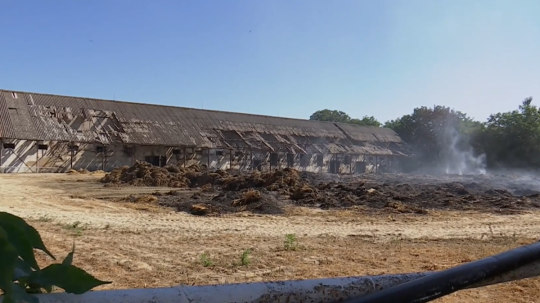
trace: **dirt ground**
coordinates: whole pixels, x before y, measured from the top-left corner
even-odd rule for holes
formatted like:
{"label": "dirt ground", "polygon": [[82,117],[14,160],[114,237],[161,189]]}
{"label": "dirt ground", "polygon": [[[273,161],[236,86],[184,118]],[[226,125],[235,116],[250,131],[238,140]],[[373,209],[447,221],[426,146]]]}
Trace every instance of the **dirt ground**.
{"label": "dirt ground", "polygon": [[[173,190],[167,187],[133,186],[105,186],[99,181],[101,174],[0,174],[1,211],[7,211],[26,218],[42,235],[46,244],[53,253],[60,257],[66,255],[75,239],[76,246],[75,264],[84,268],[101,279],[114,281],[101,289],[139,288],[239,282],[386,274],[444,269],[536,241],[540,238],[540,216],[534,191],[518,188],[513,191],[522,191],[519,199],[507,193],[513,189],[487,189],[486,180],[465,180],[459,184],[450,182],[438,184],[429,180],[409,182],[398,176],[393,179],[351,180],[345,192],[361,191],[345,210],[325,203],[337,201],[347,180],[328,180],[316,190],[318,195],[292,201],[312,201],[303,203],[284,201],[283,196],[295,194],[295,187],[272,188],[260,187],[261,201],[272,207],[258,213],[257,208],[247,209],[252,204],[242,202],[248,189],[240,189],[240,194],[227,200],[229,206],[236,200],[237,210],[223,211],[220,203],[209,204],[215,196],[231,194],[219,192],[213,187],[194,188],[179,186]],[[537,302],[540,294],[540,278],[521,281],[455,293],[436,302]],[[423,197],[430,185],[433,192],[429,197],[443,197],[460,203],[441,203],[438,208],[422,203],[432,198],[410,200],[406,197]],[[194,204],[209,208],[214,205],[216,215],[192,215]],[[359,203],[366,194],[380,197],[372,203]],[[457,188],[450,198],[441,188],[449,184]],[[40,262],[45,265],[49,260],[40,255]],[[322,193],[326,200],[315,202]],[[296,187],[306,185],[300,180]]]}

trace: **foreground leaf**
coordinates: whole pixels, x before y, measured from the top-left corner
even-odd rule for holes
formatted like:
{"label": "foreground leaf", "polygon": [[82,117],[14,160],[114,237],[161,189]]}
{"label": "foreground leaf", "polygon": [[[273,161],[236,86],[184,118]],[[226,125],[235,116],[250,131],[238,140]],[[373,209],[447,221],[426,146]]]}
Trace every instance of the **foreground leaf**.
{"label": "foreground leaf", "polygon": [[63,261],[62,264],[67,266],[72,265],[73,261],[74,254],[75,250],[75,243],[73,243],[72,251],[69,253]]}
{"label": "foreground leaf", "polygon": [[45,246],[40,235],[36,229],[30,225],[23,219],[9,213],[4,212],[0,212],[0,223],[5,222],[8,224],[12,224],[19,227],[24,233],[25,237],[30,244],[33,248],[41,250],[51,257],[52,259],[56,260],[52,254]]}
{"label": "foreground leaf", "polygon": [[19,258],[17,258],[16,262],[15,260],[14,280],[17,280],[23,277],[27,277],[33,272],[31,267],[26,262]]}
{"label": "foreground leaf", "polygon": [[18,254],[16,249],[11,244],[8,240],[8,236],[5,230],[0,226],[0,288],[6,292],[10,290],[12,284],[15,267],[16,260],[18,259]]}
{"label": "foreground leaf", "polygon": [[17,303],[21,302],[30,303],[39,303],[39,299],[38,298],[27,293],[25,288],[18,284],[14,284],[14,282],[11,286],[11,291],[6,293],[3,300],[3,303]]}
{"label": "foreground leaf", "polygon": [[77,294],[82,294],[98,286],[111,283],[113,282],[102,281],[97,279],[80,268],[73,265],[53,264],[39,271],[36,271],[31,274],[29,278],[29,283],[39,285],[44,288],[55,286],[62,288],[68,293]]}
{"label": "foreground leaf", "polygon": [[35,258],[34,252],[33,248],[31,244],[28,240],[24,232],[23,227],[17,225],[10,221],[4,220],[3,217],[0,221],[0,225],[6,232],[8,237],[8,241],[13,245],[22,259],[30,265],[33,269],[39,269],[37,262]]}

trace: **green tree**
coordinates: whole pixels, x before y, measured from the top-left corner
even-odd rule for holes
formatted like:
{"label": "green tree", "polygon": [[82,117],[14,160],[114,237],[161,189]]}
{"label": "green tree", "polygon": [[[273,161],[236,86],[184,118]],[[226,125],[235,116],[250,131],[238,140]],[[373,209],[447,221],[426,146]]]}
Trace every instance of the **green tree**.
{"label": "green tree", "polygon": [[415,108],[412,113],[397,119],[386,122],[384,126],[393,129],[412,149],[414,156],[408,164],[408,168],[413,169],[423,167],[431,167],[440,165],[451,160],[456,151],[464,151],[471,148],[471,138],[476,137],[476,133],[481,129],[481,123],[474,121],[465,114],[447,107],[441,106],[435,106],[431,108],[424,107]]}
{"label": "green tree", "polygon": [[365,116],[361,119],[351,118],[349,115],[342,111],[325,109],[317,111],[310,116],[310,120],[344,123],[353,124],[361,126],[370,126],[379,127],[382,125],[375,117],[371,116]]}
{"label": "green tree", "polygon": [[324,121],[329,122],[333,122],[348,123],[351,119],[349,115],[342,111],[325,109],[317,111],[310,116],[310,120]]}
{"label": "green tree", "polygon": [[368,126],[379,127],[382,125],[375,117],[371,116],[365,116],[361,119],[352,119],[348,122],[351,124],[353,124],[363,126]]}
{"label": "green tree", "polygon": [[517,110],[503,113],[499,113],[491,115],[485,125],[484,133],[479,137],[479,141],[487,151],[487,158],[489,166],[494,167],[533,169],[540,168],[540,135],[540,109],[536,106],[532,105],[532,96],[524,100]]}

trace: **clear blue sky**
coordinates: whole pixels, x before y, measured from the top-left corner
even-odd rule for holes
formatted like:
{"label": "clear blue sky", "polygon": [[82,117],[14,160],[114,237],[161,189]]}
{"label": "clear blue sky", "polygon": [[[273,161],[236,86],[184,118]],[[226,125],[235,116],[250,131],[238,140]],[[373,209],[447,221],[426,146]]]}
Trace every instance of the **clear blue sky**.
{"label": "clear blue sky", "polygon": [[94,0],[90,1],[56,0],[2,0],[0,26],[0,88],[7,89],[120,100],[301,118],[308,118],[314,111],[325,108],[342,110],[354,117],[373,115],[383,122],[411,112],[417,106],[447,105],[484,121],[490,113],[515,109],[524,97],[533,96],[540,105],[540,0],[339,0],[213,0]]}

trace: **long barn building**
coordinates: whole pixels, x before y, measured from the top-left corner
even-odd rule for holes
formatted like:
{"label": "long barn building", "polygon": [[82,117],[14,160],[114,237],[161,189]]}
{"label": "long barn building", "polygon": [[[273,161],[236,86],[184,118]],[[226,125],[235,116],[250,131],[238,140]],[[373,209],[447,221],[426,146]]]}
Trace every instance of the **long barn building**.
{"label": "long barn building", "polygon": [[379,170],[397,170],[400,157],[407,156],[406,146],[394,131],[385,128],[365,127],[345,124],[187,108],[25,92],[0,90],[0,172],[8,173],[29,172],[62,172],[72,169],[102,170],[109,171],[116,167],[131,165],[138,159],[160,166],[172,164],[189,165],[196,163],[217,169],[268,170],[275,168],[293,167],[299,170],[345,174]]}

